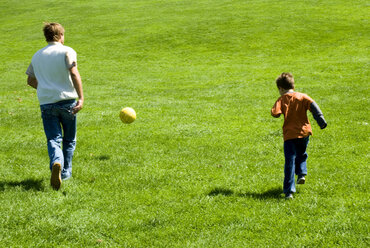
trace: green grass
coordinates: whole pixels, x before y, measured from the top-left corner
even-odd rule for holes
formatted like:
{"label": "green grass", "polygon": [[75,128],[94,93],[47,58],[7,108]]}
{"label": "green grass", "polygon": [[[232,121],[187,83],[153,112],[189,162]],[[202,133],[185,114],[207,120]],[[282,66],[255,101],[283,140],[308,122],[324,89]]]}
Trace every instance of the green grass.
{"label": "green grass", "polygon": [[[297,247],[369,247],[369,81],[369,5],[367,1],[319,0],[308,1],[182,0],[80,1],[10,0],[0,2],[0,54],[2,59],[0,85],[0,247]],[[78,117],[78,139],[73,168],[73,179],[66,181],[57,193],[49,185],[48,159],[36,92],[26,85],[25,72],[33,54],[45,45],[41,30],[43,21],[58,21],[66,28],[66,44],[76,49],[85,92],[85,107]],[[320,130],[310,115],[314,136],[310,139],[307,184],[299,186],[294,201],[286,201],[282,195],[283,165],[282,118],[276,120],[270,116],[270,109],[279,95],[274,80],[283,70],[295,74],[297,90],[309,94],[321,107],[329,124],[328,129]],[[122,125],[118,116],[120,109],[127,106],[133,107],[137,112],[138,119],[131,125]]]}

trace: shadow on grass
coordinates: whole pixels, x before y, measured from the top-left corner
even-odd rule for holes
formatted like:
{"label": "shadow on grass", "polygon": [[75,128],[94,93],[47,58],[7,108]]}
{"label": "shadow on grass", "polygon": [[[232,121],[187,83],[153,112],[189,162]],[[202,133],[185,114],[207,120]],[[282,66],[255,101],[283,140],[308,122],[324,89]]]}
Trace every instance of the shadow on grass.
{"label": "shadow on grass", "polygon": [[206,195],[211,196],[215,196],[219,195],[228,196],[232,196],[232,195],[240,197],[249,197],[257,199],[279,199],[281,198],[282,190],[281,188],[274,188],[261,193],[250,192],[244,193],[235,193],[233,190],[224,188],[223,188],[218,187],[213,189]]}
{"label": "shadow on grass", "polygon": [[271,189],[261,193],[250,192],[244,193],[239,193],[238,196],[243,197],[250,197],[258,199],[280,199],[283,191],[282,190],[281,188],[275,188]]}
{"label": "shadow on grass", "polygon": [[4,191],[6,188],[13,187],[20,187],[24,189],[25,190],[30,191],[28,190],[42,191],[44,190],[43,181],[42,179],[25,179],[27,180],[17,181],[0,181],[0,191]]}
{"label": "shadow on grass", "polygon": [[234,194],[234,191],[230,189],[227,189],[218,187],[216,188],[211,190],[208,194],[208,196],[215,196],[219,195],[230,196]]}
{"label": "shadow on grass", "polygon": [[109,160],[110,158],[110,156],[108,155],[101,155],[97,157],[96,158],[96,159],[102,161]]}

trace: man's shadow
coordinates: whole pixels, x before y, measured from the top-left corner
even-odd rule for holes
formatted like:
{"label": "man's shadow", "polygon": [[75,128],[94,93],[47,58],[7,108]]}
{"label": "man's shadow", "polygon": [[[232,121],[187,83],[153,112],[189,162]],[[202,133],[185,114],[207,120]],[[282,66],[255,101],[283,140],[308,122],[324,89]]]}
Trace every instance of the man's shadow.
{"label": "man's shadow", "polygon": [[42,179],[24,179],[26,180],[16,181],[0,181],[0,191],[4,191],[8,188],[20,187],[27,191],[32,191],[30,190],[37,191],[42,191],[44,190],[43,181]]}
{"label": "man's shadow", "polygon": [[215,196],[219,195],[230,196],[234,195],[240,197],[249,197],[257,199],[281,199],[282,191],[282,189],[278,187],[277,188],[273,188],[261,193],[250,192],[242,193],[235,193],[233,190],[224,188],[217,187],[213,189],[206,195],[211,196]]}

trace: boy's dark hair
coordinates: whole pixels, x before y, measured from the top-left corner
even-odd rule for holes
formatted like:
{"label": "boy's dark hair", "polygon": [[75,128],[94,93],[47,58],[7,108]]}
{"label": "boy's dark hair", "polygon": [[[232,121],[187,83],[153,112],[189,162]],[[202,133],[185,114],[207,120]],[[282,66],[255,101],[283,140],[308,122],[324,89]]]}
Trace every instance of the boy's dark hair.
{"label": "boy's dark hair", "polygon": [[294,89],[294,78],[292,74],[291,73],[287,73],[283,72],[276,80],[276,83],[278,88],[282,88],[287,90],[292,89]]}
{"label": "boy's dark hair", "polygon": [[64,35],[64,29],[61,24],[57,23],[44,23],[43,31],[47,42],[58,41],[60,38],[63,33]]}

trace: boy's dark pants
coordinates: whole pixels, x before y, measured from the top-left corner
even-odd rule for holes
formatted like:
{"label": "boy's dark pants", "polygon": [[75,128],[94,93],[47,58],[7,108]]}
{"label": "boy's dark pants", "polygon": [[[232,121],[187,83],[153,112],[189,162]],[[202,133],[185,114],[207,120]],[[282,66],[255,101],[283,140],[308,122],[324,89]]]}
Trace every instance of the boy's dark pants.
{"label": "boy's dark pants", "polygon": [[296,192],[295,183],[295,173],[299,177],[307,175],[307,166],[306,162],[308,156],[306,152],[306,149],[309,142],[309,136],[306,137],[288,140],[287,139],[284,143],[285,166],[284,169],[284,181],[283,190],[285,194],[292,193]]}

